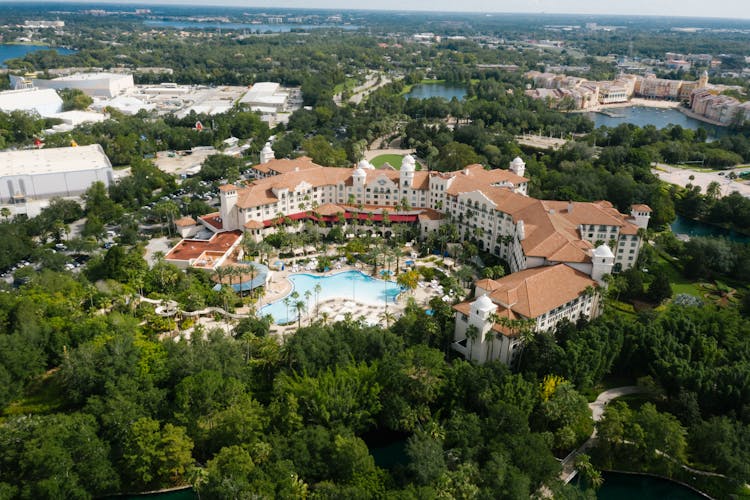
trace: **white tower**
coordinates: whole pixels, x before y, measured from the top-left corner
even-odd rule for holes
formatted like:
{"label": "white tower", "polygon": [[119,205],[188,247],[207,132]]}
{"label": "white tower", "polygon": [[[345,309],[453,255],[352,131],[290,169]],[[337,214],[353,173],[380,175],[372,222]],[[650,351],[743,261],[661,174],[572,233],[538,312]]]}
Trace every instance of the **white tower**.
{"label": "white tower", "polygon": [[222,219],[222,225],[224,230],[230,230],[239,229],[241,225],[239,223],[237,213],[236,204],[238,195],[237,192],[237,187],[231,184],[220,186],[220,215]]}
{"label": "white tower", "polygon": [[352,177],[353,181],[353,185],[352,189],[351,194],[354,194],[355,198],[358,203],[363,203],[364,201],[365,184],[367,175],[364,169],[357,167],[353,172]]}
{"label": "white tower", "polygon": [[400,170],[400,183],[402,187],[412,187],[414,179],[414,173],[416,169],[416,163],[414,159],[411,155],[407,155],[403,158]]}
{"label": "white tower", "polygon": [[485,335],[493,325],[489,318],[491,314],[497,310],[497,305],[485,294],[480,297],[471,304],[469,319],[469,324],[476,327],[479,331],[479,337],[472,342],[471,340],[467,341],[467,348],[471,347],[471,359],[481,363],[486,361],[487,350],[486,346]]}
{"label": "white tower", "polygon": [[271,142],[266,142],[262,150],[261,149],[259,160],[260,164],[264,164],[274,159],[275,159],[275,155],[270,143]]}
{"label": "white tower", "polygon": [[601,285],[604,286],[603,275],[611,274],[614,264],[614,255],[611,249],[606,245],[602,244],[592,252],[592,272],[591,277]]}
{"label": "white tower", "polygon": [[632,205],[630,214],[633,219],[636,226],[640,229],[647,229],[651,214],[652,211],[651,208],[646,205]]}
{"label": "white tower", "polygon": [[520,157],[516,157],[511,163],[510,161],[509,170],[512,172],[521,177],[524,177],[525,171],[525,163]]}
{"label": "white tower", "polygon": [[708,84],[709,77],[707,72],[708,71],[704,70],[699,79],[698,88],[700,89],[705,88]]}

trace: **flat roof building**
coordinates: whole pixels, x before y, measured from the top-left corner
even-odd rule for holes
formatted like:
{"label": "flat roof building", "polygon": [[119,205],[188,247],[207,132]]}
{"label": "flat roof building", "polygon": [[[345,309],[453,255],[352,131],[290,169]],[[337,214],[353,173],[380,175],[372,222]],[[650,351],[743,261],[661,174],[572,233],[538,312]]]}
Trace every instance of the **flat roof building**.
{"label": "flat roof building", "polygon": [[44,117],[49,117],[62,111],[63,106],[63,102],[55,90],[49,89],[38,89],[31,88],[27,89],[13,90],[0,92],[0,111],[7,112],[18,111],[35,112]]}
{"label": "flat roof building", "polygon": [[113,173],[111,163],[99,144],[85,146],[11,151],[0,152],[0,202],[5,203],[17,203],[35,199],[45,199],[57,196],[76,196],[82,194],[95,182],[99,181],[108,186],[113,182]]}
{"label": "flat roof building", "polygon": [[[135,88],[133,77],[131,74],[120,74],[101,72],[94,73],[77,73],[48,80],[46,79],[32,79],[32,82],[35,87],[42,89],[77,89],[92,97],[109,98],[119,95],[128,90]],[[13,86],[13,77],[11,77],[11,82]]]}

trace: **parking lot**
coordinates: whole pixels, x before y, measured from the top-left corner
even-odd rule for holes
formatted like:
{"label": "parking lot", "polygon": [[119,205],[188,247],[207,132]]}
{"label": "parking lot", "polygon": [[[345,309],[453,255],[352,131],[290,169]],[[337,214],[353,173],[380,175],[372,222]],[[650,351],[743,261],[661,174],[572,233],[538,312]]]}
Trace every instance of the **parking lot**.
{"label": "parking lot", "polygon": [[662,180],[669,183],[684,186],[690,184],[701,187],[701,191],[705,193],[708,186],[711,182],[719,182],[721,193],[722,197],[736,191],[746,197],[750,197],[750,181],[739,179],[731,180],[728,176],[732,172],[738,175],[743,172],[750,170],[747,166],[721,171],[715,171],[709,172],[692,170],[688,168],[681,168],[659,163],[651,171]]}

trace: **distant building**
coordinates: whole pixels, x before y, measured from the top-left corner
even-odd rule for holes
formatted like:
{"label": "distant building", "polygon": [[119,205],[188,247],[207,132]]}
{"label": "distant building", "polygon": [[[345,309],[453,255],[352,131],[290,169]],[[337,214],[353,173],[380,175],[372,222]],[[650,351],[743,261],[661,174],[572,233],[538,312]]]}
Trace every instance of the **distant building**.
{"label": "distant building", "polygon": [[55,90],[49,89],[32,89],[13,90],[0,92],[0,111],[9,112],[18,110],[37,113],[43,117],[49,117],[62,111],[63,106],[63,102]]}
{"label": "distant building", "polygon": [[[92,97],[107,98],[111,98],[135,87],[134,81],[131,74],[120,74],[99,72],[97,73],[78,73],[49,80],[45,79],[32,79],[33,86],[42,89],[78,89]],[[25,78],[11,76],[11,86],[17,89],[16,85],[25,84]]]}
{"label": "distant building", "polygon": [[10,151],[0,152],[0,199],[3,204],[20,203],[32,200],[46,199],[56,196],[76,196],[82,194],[95,182],[100,181],[109,186],[113,181],[113,173],[111,163],[99,144],[87,146]]}
{"label": "distant building", "polygon": [[60,20],[24,20],[24,28],[41,29],[58,28],[62,28],[65,26],[65,22]]}
{"label": "distant building", "polygon": [[286,122],[289,113],[300,106],[291,97],[291,92],[281,88],[280,84],[272,82],[259,82],[254,84],[251,88],[239,101],[239,105],[261,113],[262,120],[267,122],[271,126],[281,122]]}

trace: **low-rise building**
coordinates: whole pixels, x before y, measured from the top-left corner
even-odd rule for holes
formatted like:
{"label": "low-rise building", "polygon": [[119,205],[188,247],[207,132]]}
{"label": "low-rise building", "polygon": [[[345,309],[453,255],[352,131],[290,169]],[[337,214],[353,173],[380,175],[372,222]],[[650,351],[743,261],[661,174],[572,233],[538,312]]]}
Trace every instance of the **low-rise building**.
{"label": "low-rise building", "polygon": [[[537,332],[553,330],[558,323],[564,319],[574,322],[581,318],[593,318],[599,315],[599,302],[598,283],[587,275],[564,264],[527,269],[496,280],[485,279],[475,282],[475,299],[455,304],[456,317],[453,348],[468,360],[480,363],[497,360],[510,365],[523,341],[524,332]],[[611,269],[611,260],[601,265]],[[608,251],[605,245],[602,254]]]}
{"label": "low-rise building", "polygon": [[111,163],[99,144],[85,146],[11,151],[0,152],[0,199],[2,203],[22,203],[32,200],[46,199],[57,196],[76,196],[82,194],[95,182],[99,181],[108,186],[114,181]]}
{"label": "low-rise building", "polygon": [[[92,97],[109,98],[119,95],[127,91],[135,88],[133,77],[131,74],[121,74],[101,72],[93,73],[77,73],[52,79],[42,79],[34,78],[31,80],[34,87],[41,89],[53,89],[57,90],[66,89],[77,89]],[[22,77],[17,77],[11,76],[11,85],[25,85],[27,79]]]}

